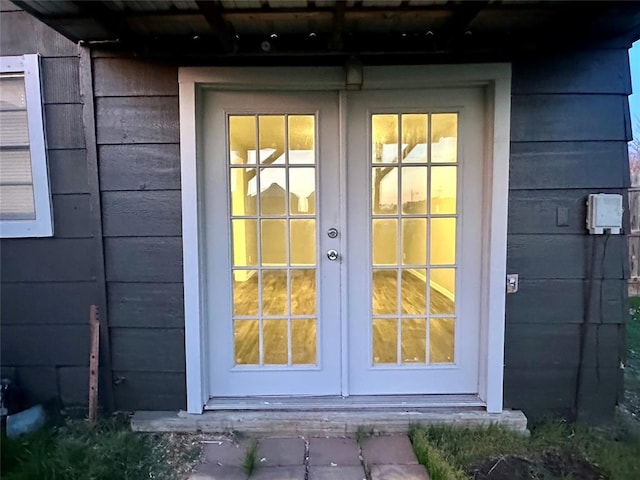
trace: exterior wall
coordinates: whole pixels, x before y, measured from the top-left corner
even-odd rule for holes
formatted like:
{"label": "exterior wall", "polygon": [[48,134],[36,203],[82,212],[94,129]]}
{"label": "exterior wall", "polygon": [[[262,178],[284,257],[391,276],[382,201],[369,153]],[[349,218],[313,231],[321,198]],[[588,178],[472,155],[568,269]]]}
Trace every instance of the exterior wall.
{"label": "exterior wall", "polygon": [[97,53],[93,60],[97,136],[107,285],[115,400],[117,409],[186,409],[181,217],[178,93],[177,67],[154,64]]}
{"label": "exterior wall", "polygon": [[77,46],[5,0],[0,3],[0,51],[3,56],[40,53],[50,178],[54,217],[54,234],[52,238],[0,240],[0,286],[1,354],[2,376],[12,377],[25,389],[27,405],[59,397],[65,406],[86,404],[88,395],[89,311],[90,304],[99,304],[98,265],[90,204],[91,200],[80,93]]}
{"label": "exterior wall", "polygon": [[[625,281],[628,275],[626,240],[625,236],[588,236],[585,229],[586,198],[589,193],[624,193],[629,184],[626,142],[632,138],[627,97],[631,90],[627,49],[604,50],[541,57],[541,59],[513,64],[511,148],[507,272],[520,274],[520,292],[507,296],[507,316],[505,350],[505,402],[507,407],[520,408],[533,415],[550,410],[570,415],[574,409],[577,391],[579,413],[590,418],[612,415],[622,384],[621,361],[624,357],[624,326],[628,314]],[[579,388],[577,382],[581,344],[584,337],[583,376]],[[566,209],[568,220],[565,225],[558,225],[558,209]]]}
{"label": "exterior wall", "polygon": [[[584,227],[586,195],[597,192],[620,193],[628,186],[626,142],[631,134],[627,97],[631,90],[626,49],[602,49],[513,62],[512,133],[509,208],[508,273],[520,273],[520,292],[507,296],[507,317],[505,371],[505,405],[533,415],[553,411],[571,415],[576,406],[588,417],[610,414],[619,398],[627,309],[626,288],[627,266],[625,237],[587,236]],[[116,409],[183,409],[186,405],[182,267],[177,66],[142,61],[95,50],[92,60],[98,161],[110,343]],[[86,397],[88,345],[88,305],[99,302],[100,246],[96,241],[89,207],[91,198],[79,92],[77,47],[21,11],[2,12],[1,54],[42,53],[56,234],[52,239],[1,241],[2,367],[13,368],[36,401],[58,394],[68,403],[81,403]],[[566,209],[567,225],[558,225],[558,209]],[[584,372],[577,387],[581,349]],[[18,10],[4,1],[4,9]]]}

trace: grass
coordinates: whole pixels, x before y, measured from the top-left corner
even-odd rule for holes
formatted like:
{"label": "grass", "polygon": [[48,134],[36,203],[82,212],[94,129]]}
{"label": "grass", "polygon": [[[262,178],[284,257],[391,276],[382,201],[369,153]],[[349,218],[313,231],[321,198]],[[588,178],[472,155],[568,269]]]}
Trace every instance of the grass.
{"label": "grass", "polygon": [[[529,438],[496,426],[484,428],[465,429],[448,426],[413,427],[409,433],[419,461],[428,469],[432,480],[459,480],[469,478],[465,473],[490,459],[499,459],[508,455],[517,455],[526,458],[537,458],[545,452],[558,452],[564,458],[572,461],[576,459],[598,467],[612,480],[640,480],[640,436],[636,430],[624,424],[618,424],[615,429],[609,429],[603,432],[583,427],[576,427],[562,421],[549,421],[532,428],[532,433]],[[552,478],[543,476],[529,478]]]}
{"label": "grass", "polygon": [[193,462],[199,457],[199,448],[174,435],[151,435],[135,433],[130,430],[126,421],[119,419],[100,420],[93,429],[85,421],[70,421],[59,427],[46,428],[14,439],[2,438],[1,447],[1,477],[5,480],[131,480],[146,479],[175,480],[184,472],[185,465]]}
{"label": "grass", "polygon": [[258,442],[254,440],[247,449],[244,456],[242,466],[243,471],[247,476],[251,476],[257,467]]}

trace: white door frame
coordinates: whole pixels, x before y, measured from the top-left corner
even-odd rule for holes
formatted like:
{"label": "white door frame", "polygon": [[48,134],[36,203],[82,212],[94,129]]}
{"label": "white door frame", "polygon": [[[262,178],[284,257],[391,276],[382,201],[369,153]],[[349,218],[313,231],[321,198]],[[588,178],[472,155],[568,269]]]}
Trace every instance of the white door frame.
{"label": "white door frame", "polygon": [[[479,370],[479,398],[485,402],[488,413],[499,413],[503,407],[503,378],[507,220],[511,87],[511,64],[468,64],[394,67],[364,67],[363,72],[363,89],[398,89],[484,86],[486,96],[484,206],[483,254]],[[201,173],[198,164],[202,161],[198,130],[201,116],[199,90],[203,87],[225,90],[321,90],[345,91],[347,77],[341,67],[184,67],[179,69],[180,133],[183,262],[184,286],[187,412],[200,415],[209,397],[208,321],[206,292],[208,283],[202,232],[204,208]],[[344,147],[344,125],[341,125],[340,145]],[[340,118],[345,121],[343,109]],[[342,356],[346,361],[346,352]]]}

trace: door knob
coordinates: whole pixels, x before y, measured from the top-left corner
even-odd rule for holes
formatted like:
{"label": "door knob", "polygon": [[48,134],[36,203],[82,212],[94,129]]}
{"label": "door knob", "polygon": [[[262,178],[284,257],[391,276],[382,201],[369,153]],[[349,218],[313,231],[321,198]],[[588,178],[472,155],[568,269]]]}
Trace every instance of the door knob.
{"label": "door knob", "polygon": [[332,261],[334,261],[338,259],[339,257],[339,253],[335,250],[332,249],[332,250],[327,251],[327,258]]}
{"label": "door knob", "polygon": [[330,228],[329,228],[327,232],[328,237],[333,239],[337,237],[339,232],[338,233],[338,229],[334,227]]}

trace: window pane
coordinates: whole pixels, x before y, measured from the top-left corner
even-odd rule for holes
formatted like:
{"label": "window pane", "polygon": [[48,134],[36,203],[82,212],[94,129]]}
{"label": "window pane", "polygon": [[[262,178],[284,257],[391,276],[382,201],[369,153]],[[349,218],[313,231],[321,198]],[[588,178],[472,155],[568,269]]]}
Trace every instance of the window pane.
{"label": "window pane", "polygon": [[456,214],[456,208],[457,172],[457,166],[440,166],[431,168],[431,202],[430,211],[434,214]]}
{"label": "window pane", "polygon": [[25,91],[24,76],[13,73],[9,74],[0,74],[0,110],[5,110],[26,109],[26,100]]}
{"label": "window pane", "polygon": [[442,162],[457,162],[457,160],[458,114],[454,113],[446,114],[433,114],[431,121],[431,161],[435,163]]}
{"label": "window pane", "polygon": [[426,257],[427,237],[427,220],[420,218],[404,218],[402,221],[402,254],[403,264],[408,265],[427,265]]}
{"label": "window pane", "polygon": [[292,364],[317,364],[316,353],[316,319],[296,319],[292,321]]}
{"label": "window pane", "polygon": [[388,363],[397,363],[397,340],[398,336],[397,327],[397,320],[393,319],[373,319],[373,364]]}
{"label": "window pane", "polygon": [[230,164],[256,164],[256,145],[256,118],[252,115],[247,116],[229,116],[229,123]]}
{"label": "window pane", "polygon": [[288,343],[287,320],[263,320],[264,330],[263,329],[264,354],[264,364],[288,364]]}
{"label": "window pane", "polygon": [[291,311],[292,315],[315,315],[316,311],[316,269],[295,269],[291,271]]}
{"label": "window pane", "polygon": [[233,270],[233,297],[234,301],[233,310],[233,315],[252,316],[258,316],[258,276],[256,270]]}
{"label": "window pane", "polygon": [[289,127],[288,136],[289,142],[289,164],[315,164],[315,117],[312,115],[291,115],[288,117]]}
{"label": "window pane", "polygon": [[295,220],[290,220],[291,250],[291,265],[316,265],[316,240],[315,219],[297,219]]}
{"label": "window pane", "polygon": [[398,171],[397,167],[377,167],[372,169],[372,206],[374,214],[387,214],[396,213],[398,208]]}
{"label": "window pane", "polygon": [[293,214],[315,215],[315,168],[292,168],[288,170],[289,176],[289,188],[291,193],[290,198],[290,213]]}
{"label": "window pane", "polygon": [[444,314],[453,315],[455,312],[455,269],[439,268],[433,268],[431,271],[431,278],[430,309],[430,313],[435,314]]}
{"label": "window pane", "polygon": [[260,170],[260,204],[261,214],[266,215],[284,215],[286,211],[286,199],[287,193],[286,176],[286,172],[285,168],[266,168]]}
{"label": "window pane", "polygon": [[373,269],[372,286],[372,311],[374,315],[381,314],[396,314],[398,301],[397,278],[397,269]]}
{"label": "window pane", "polygon": [[35,213],[35,208],[33,192],[33,187],[30,185],[0,185],[0,220],[32,220],[36,218]]}
{"label": "window pane", "polygon": [[285,220],[277,220],[261,220],[261,243],[262,265],[285,265],[287,262],[287,240]]}
{"label": "window pane", "polygon": [[456,242],[456,218],[436,218],[431,220],[430,239],[430,257],[432,265],[455,264]]}
{"label": "window pane", "polygon": [[285,128],[285,119],[284,115],[259,115],[259,137],[260,159],[260,164],[284,164]]}
{"label": "window pane", "polygon": [[403,163],[427,163],[427,144],[428,114],[404,114],[402,118]]}
{"label": "window pane", "polygon": [[232,168],[230,173],[231,175],[231,197],[232,215],[236,216],[255,215],[256,211],[256,169]]}
{"label": "window pane", "polygon": [[240,220],[234,219],[232,222],[232,233],[233,243],[232,247],[233,253],[233,266],[250,266],[257,265],[257,224],[256,220]]}
{"label": "window pane", "polygon": [[243,365],[250,364],[254,365],[259,364],[259,324],[258,320],[236,320],[234,323],[234,356],[236,365]]}
{"label": "window pane", "polygon": [[432,318],[430,321],[430,363],[454,363],[454,358],[455,320],[452,318]]}
{"label": "window pane", "polygon": [[397,224],[397,219],[383,218],[385,219],[374,219],[372,227],[373,235],[373,265],[397,265],[397,243],[398,239]]}
{"label": "window pane", "polygon": [[402,313],[412,315],[424,315],[426,312],[426,306],[427,278],[425,269],[411,269],[402,271],[401,284],[402,308]]}
{"label": "window pane", "polygon": [[398,115],[372,115],[372,163],[398,163]]}
{"label": "window pane", "polygon": [[266,316],[269,315],[287,315],[289,310],[288,305],[287,274],[287,270],[262,270],[262,314]]}
{"label": "window pane", "polygon": [[426,363],[426,319],[402,319],[401,355],[403,363]]}
{"label": "window pane", "polygon": [[425,214],[427,209],[427,167],[406,167],[402,169],[402,209],[403,213],[412,214]]}

